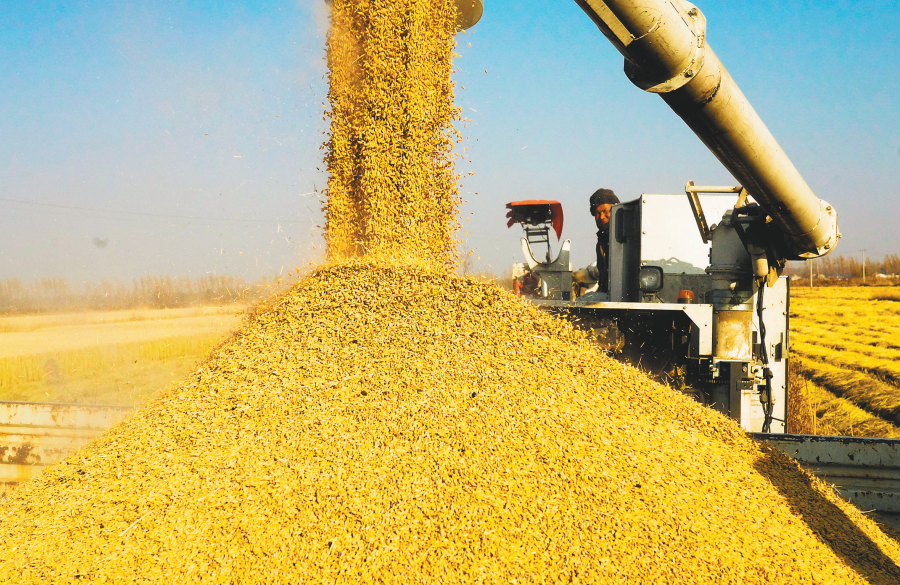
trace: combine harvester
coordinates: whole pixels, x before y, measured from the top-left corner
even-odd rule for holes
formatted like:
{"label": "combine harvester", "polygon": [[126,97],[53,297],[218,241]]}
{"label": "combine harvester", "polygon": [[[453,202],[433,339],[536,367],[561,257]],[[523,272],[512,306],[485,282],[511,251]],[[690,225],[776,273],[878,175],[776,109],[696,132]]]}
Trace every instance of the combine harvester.
{"label": "combine harvester", "polygon": [[[596,266],[574,271],[569,260],[570,242],[565,240],[554,260],[550,244],[550,231],[562,234],[562,208],[556,201],[525,201],[509,203],[509,224],[518,223],[526,229],[521,245],[527,262],[513,268],[515,286],[547,310],[559,312],[596,330],[599,341],[651,374],[738,421],[744,429],[808,466],[864,509],[900,515],[900,440],[792,435],[785,434],[789,399],[789,281],[780,275],[787,261],[817,258],[833,251],[840,239],[835,208],[814,194],[706,42],[706,19],[696,5],[680,0],[575,0],[624,58],[625,75],[640,89],[660,95],[739,182],[739,186],[697,186],[688,181],[683,195],[647,194],[611,208],[608,282],[598,283]],[[531,246],[547,244],[546,260],[538,260]],[[707,218],[722,218],[710,226]]]}

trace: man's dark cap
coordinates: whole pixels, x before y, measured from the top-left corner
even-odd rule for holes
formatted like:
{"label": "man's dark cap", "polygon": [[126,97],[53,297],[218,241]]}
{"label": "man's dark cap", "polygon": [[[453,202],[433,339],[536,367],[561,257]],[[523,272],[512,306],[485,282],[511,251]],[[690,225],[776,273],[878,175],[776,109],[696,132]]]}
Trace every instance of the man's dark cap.
{"label": "man's dark cap", "polygon": [[609,204],[614,205],[620,203],[618,198],[611,189],[599,188],[590,198],[590,211],[592,215],[594,215],[596,208],[601,205]]}

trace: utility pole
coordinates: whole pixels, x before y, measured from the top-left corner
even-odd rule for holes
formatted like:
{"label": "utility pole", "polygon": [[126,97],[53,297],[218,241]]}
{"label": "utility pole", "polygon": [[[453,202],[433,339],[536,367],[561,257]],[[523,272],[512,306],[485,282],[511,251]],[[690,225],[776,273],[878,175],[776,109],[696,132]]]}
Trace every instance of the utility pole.
{"label": "utility pole", "polygon": [[866,255],[867,249],[863,249],[859,251],[863,252],[862,253],[862,273],[863,283],[867,282],[866,281]]}
{"label": "utility pole", "polygon": [[813,288],[813,260],[809,260],[809,272],[810,284],[810,288]]}

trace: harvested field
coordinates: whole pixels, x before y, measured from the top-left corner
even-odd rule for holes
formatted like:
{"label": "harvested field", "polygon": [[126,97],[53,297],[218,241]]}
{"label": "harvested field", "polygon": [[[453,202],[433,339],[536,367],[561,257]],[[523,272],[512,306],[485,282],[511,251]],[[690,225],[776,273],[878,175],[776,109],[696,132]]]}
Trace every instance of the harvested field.
{"label": "harvested field", "polygon": [[[795,361],[792,369],[790,383],[792,388],[799,391],[798,396],[808,400],[807,407],[811,410],[808,420],[812,422],[812,427],[803,429],[792,429],[792,432],[804,434],[837,435],[867,437],[900,438],[900,427],[857,406],[853,401],[838,396],[809,378],[816,373],[803,369],[803,362]],[[795,356],[795,360],[801,359]]]}
{"label": "harvested field", "polygon": [[731,421],[603,355],[567,325],[492,285],[458,278],[363,264],[324,267],[256,318],[186,380],[93,443],[0,502],[0,544],[11,553],[0,563],[0,580],[22,582],[281,582],[592,581],[596,582],[895,583],[900,577],[900,548],[864,516],[786,458],[753,442]]}
{"label": "harvested field", "polygon": [[900,423],[900,394],[894,386],[883,382],[862,372],[834,366],[824,362],[816,361],[809,361],[802,357],[796,357],[794,365],[803,376],[825,387],[835,394],[853,402],[869,412],[877,415],[886,420]]}
{"label": "harvested field", "polygon": [[0,317],[0,400],[138,405],[168,384],[185,376],[228,334],[237,329],[246,307],[239,305],[224,307],[199,307],[187,309],[132,310],[28,316]]}
{"label": "harvested field", "polygon": [[[827,363],[847,369],[866,373],[890,383],[895,386],[900,385],[900,365],[890,359],[869,355],[873,352],[888,353],[878,348],[874,348],[862,343],[822,339],[817,343],[809,343],[805,341],[797,341],[791,346],[795,351],[809,359]],[[805,338],[802,334],[797,337]]]}
{"label": "harvested field", "polygon": [[[862,287],[832,287],[828,288],[796,288],[792,290],[792,350],[799,357],[793,361],[799,373],[795,397],[810,387],[820,388],[841,401],[824,400],[816,411],[820,421],[828,421],[833,433],[854,436],[894,437],[896,425],[900,425],[900,355],[900,314],[891,289],[880,291]],[[817,390],[813,390],[820,399],[823,395]]]}

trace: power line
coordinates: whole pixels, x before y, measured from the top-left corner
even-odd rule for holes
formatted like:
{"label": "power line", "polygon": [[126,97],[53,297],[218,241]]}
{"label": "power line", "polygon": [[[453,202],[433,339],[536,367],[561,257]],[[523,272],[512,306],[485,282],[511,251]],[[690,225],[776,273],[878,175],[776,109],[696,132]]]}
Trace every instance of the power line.
{"label": "power line", "polygon": [[263,219],[246,219],[193,216],[159,213],[114,210],[75,206],[22,200],[0,197],[0,202],[28,205],[45,208],[75,211],[82,211],[107,214],[117,214],[127,216],[185,220],[231,222],[237,223],[280,224],[300,224],[309,222],[293,220]]}

